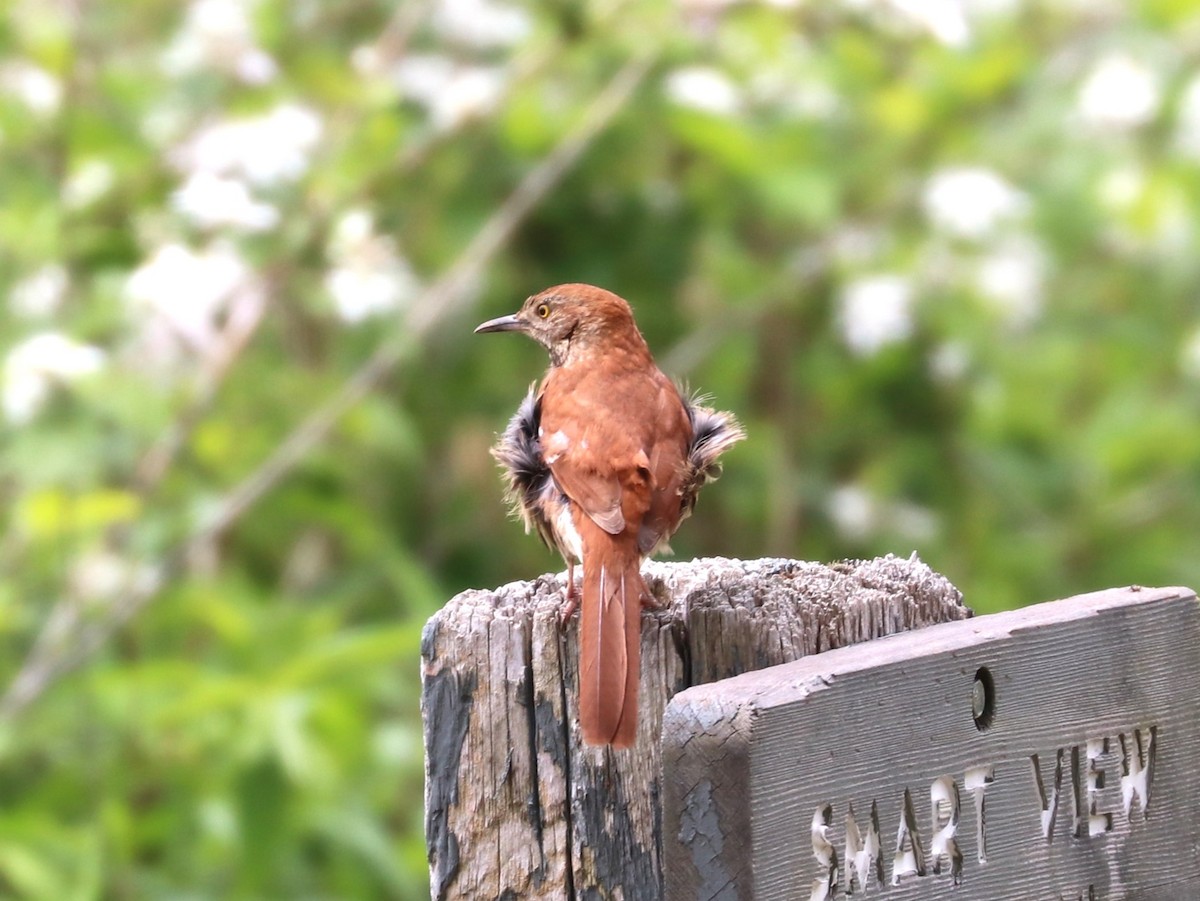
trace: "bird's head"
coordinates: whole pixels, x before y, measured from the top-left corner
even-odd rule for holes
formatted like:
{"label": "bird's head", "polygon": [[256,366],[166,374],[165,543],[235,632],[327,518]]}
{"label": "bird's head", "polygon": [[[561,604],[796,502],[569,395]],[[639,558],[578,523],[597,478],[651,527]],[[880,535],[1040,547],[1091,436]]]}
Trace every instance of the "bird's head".
{"label": "bird's head", "polygon": [[562,365],[594,350],[603,350],[615,343],[630,342],[642,348],[646,345],[635,325],[630,305],[616,294],[594,286],[581,284],[567,284],[549,288],[528,298],[517,313],[484,322],[475,329],[476,333],[511,331],[523,332],[546,347],[554,365]]}

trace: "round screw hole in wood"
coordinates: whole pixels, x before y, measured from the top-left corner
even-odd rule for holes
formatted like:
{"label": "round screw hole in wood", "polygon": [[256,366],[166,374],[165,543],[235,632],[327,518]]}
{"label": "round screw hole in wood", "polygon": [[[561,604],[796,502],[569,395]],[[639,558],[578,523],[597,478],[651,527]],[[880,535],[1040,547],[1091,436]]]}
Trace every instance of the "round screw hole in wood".
{"label": "round screw hole in wood", "polygon": [[995,712],[995,682],[987,667],[980,667],[975,674],[972,690],[972,713],[976,727],[980,732],[985,731],[991,726]]}

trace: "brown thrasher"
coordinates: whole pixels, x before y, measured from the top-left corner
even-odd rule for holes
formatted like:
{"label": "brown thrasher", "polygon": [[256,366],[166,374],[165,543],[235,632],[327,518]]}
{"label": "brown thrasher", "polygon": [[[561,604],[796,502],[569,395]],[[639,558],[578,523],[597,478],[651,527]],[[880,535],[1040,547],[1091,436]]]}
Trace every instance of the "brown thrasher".
{"label": "brown thrasher", "polygon": [[515,512],[567,561],[568,575],[563,622],[575,611],[574,564],[583,563],[580,653],[579,723],[585,743],[629,747],[636,737],[641,606],[653,603],[639,572],[642,558],[664,549],[668,538],[692,511],[700,487],[720,475],[719,455],[744,436],[731,414],[714,412],[683,396],[657,366],[625,300],[608,291],[581,283],[550,288],[528,299],[517,313],[482,323],[475,332],[521,331],[545,346],[552,362],[539,390],[532,387],[492,452],[505,471],[508,498]]}

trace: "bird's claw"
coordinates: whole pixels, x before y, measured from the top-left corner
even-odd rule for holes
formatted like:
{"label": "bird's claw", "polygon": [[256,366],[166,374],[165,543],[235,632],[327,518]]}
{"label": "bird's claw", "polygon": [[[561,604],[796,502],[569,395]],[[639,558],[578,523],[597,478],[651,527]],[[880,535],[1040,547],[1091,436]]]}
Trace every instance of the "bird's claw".
{"label": "bird's claw", "polygon": [[666,601],[660,599],[647,590],[641,594],[640,601],[641,608],[644,610],[662,610],[668,606]]}
{"label": "bird's claw", "polygon": [[564,601],[559,612],[559,618],[560,626],[565,628],[578,608],[579,602],[578,594],[575,588],[573,579],[570,579],[567,584]]}

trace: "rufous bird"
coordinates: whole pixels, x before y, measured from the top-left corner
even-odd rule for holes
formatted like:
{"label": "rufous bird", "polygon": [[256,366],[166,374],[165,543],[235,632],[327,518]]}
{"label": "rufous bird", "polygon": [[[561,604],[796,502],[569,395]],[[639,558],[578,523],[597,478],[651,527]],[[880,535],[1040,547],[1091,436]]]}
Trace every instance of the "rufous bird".
{"label": "rufous bird", "polygon": [[574,613],[578,600],[574,584],[574,566],[582,564],[579,721],[585,743],[628,748],[636,737],[641,607],[654,605],[639,571],[643,558],[666,549],[667,540],[692,511],[700,488],[720,474],[719,456],[745,435],[732,414],[715,412],[682,395],[673,382],[659,370],[625,300],[606,290],[585,284],[565,284],[529,297],[517,313],[482,323],[475,332],[523,331],[549,351],[550,366],[539,388],[533,385],[492,452],[504,471],[508,499],[515,513],[566,561],[568,573],[563,623]]}

